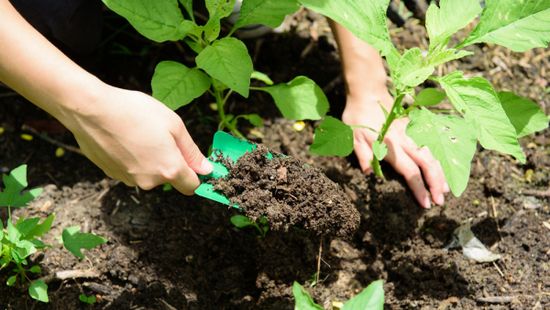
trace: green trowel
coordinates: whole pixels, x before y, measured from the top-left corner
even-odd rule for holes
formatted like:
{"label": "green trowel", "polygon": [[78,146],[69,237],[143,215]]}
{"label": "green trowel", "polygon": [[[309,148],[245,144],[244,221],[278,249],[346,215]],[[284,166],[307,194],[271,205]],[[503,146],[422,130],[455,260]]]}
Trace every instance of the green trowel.
{"label": "green trowel", "polygon": [[201,185],[195,190],[195,194],[208,199],[227,205],[238,208],[237,204],[232,204],[228,198],[219,192],[215,191],[212,184],[207,183],[207,181],[213,178],[217,179],[226,176],[229,172],[227,167],[217,160],[217,158],[220,154],[225,158],[235,162],[242,156],[248,152],[254,151],[257,147],[256,145],[245,140],[239,139],[223,131],[217,131],[214,136],[212,148],[212,154],[209,159],[214,168],[211,174],[201,177]]}

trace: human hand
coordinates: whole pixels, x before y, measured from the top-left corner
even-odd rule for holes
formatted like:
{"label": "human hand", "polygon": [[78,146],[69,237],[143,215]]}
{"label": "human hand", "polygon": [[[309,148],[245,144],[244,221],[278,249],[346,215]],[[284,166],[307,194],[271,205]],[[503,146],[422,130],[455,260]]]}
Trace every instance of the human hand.
{"label": "human hand", "polygon": [[180,117],[160,102],[150,96],[140,92],[127,90],[105,85],[92,101],[87,103],[90,108],[80,112],[67,114],[61,120],[73,133],[84,154],[110,177],[120,180],[129,186],[137,186],[147,190],[164,183],[171,183],[179,192],[191,196],[200,183],[197,174],[209,174],[213,168],[193,141]]}
{"label": "human hand", "polygon": [[[408,123],[408,118],[402,118],[394,121],[385,136],[384,141],[388,148],[388,153],[384,159],[392,165],[396,171],[403,176],[420,205],[425,208],[430,208],[432,201],[439,205],[444,205],[444,193],[450,192],[440,164],[432,155],[426,147],[420,148],[406,135],[405,130]],[[348,95],[346,106],[341,119],[348,125],[356,125],[367,126],[379,132],[385,120],[385,116],[380,104],[389,112],[394,101],[391,96],[385,89],[375,93],[363,94],[356,97]],[[373,157],[372,144],[376,139],[378,134],[367,128],[354,128],[354,150],[362,170],[367,174],[372,172],[371,163]]]}

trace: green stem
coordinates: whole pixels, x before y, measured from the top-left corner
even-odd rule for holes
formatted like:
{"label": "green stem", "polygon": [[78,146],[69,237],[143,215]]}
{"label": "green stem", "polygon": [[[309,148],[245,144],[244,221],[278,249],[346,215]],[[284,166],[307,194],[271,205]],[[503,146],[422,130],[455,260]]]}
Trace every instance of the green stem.
{"label": "green stem", "polygon": [[[379,143],[383,143],[385,136],[391,125],[396,118],[398,109],[400,107],[405,94],[397,91],[397,96],[394,101],[393,105],[379,134],[377,140]],[[380,163],[374,156],[371,164],[375,175],[379,177],[384,178],[383,173],[381,169]]]}
{"label": "green stem", "polygon": [[221,130],[225,127],[229,129],[233,134],[240,138],[245,139],[244,135],[237,129],[234,125],[227,121],[227,119],[224,108],[225,108],[225,104],[232,92],[231,90],[222,98],[222,91],[220,91],[213,86],[213,94],[215,98],[217,106],[218,113],[220,120],[220,125],[222,125]]}

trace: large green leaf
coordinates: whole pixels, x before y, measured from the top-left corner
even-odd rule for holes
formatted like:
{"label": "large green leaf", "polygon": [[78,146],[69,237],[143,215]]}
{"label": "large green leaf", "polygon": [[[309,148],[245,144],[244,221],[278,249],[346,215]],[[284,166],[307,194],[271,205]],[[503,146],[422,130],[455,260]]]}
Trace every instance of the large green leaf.
{"label": "large green leaf", "polygon": [[353,150],[353,129],[339,120],[328,115],[319,126],[315,130],[314,142],[310,147],[310,151],[315,154],[325,156],[348,156]]}
{"label": "large green leaf", "polygon": [[434,70],[434,66],[427,62],[427,60],[423,57],[422,52],[419,48],[413,48],[406,51],[401,57],[394,72],[394,80],[397,88],[400,89],[404,87],[415,87],[423,82],[431,75]]}
{"label": "large green leaf", "polygon": [[173,110],[175,110],[190,103],[191,101],[200,96],[207,91],[211,84],[210,78],[200,70],[195,68],[189,68],[182,64],[174,61],[161,61],[156,68],[151,83],[153,93],[153,97],[161,101]]}
{"label": "large green leaf", "polygon": [[0,207],[14,207],[12,208],[22,207],[39,196],[42,192],[42,188],[37,188],[21,193],[27,186],[27,165],[21,165],[10,172],[10,175],[3,175],[4,190],[0,192]]}
{"label": "large green leaf", "polygon": [[447,181],[454,195],[459,197],[465,189],[469,180],[471,161],[475,152],[477,143],[475,130],[471,124],[461,117],[444,115],[437,115],[423,108],[412,111],[409,115],[410,122],[407,128],[407,133],[415,142],[418,146],[427,146],[435,158],[440,162]]}
{"label": "large green leaf", "polygon": [[268,92],[273,98],[278,108],[285,118],[293,120],[305,120],[303,119],[316,120],[321,119],[327,112],[329,108],[328,100],[320,87],[312,80],[304,76],[298,76],[288,83],[273,85],[275,86],[262,87],[261,90]]}
{"label": "large green leaf", "polygon": [[91,249],[107,242],[107,240],[99,236],[89,233],[82,233],[79,226],[73,226],[67,228],[63,230],[62,235],[63,246],[75,256],[83,260],[84,256],[81,252],[81,249]]}
{"label": "large green leaf", "polygon": [[347,0],[300,0],[298,1],[306,7],[330,18],[342,25],[350,31],[356,36],[373,46],[381,52],[382,56],[385,56],[393,72],[399,57],[399,53],[391,41],[386,21],[386,12],[389,4],[389,0],[371,0],[367,1]]}
{"label": "large green leaf", "polygon": [[178,5],[178,0],[157,0],[153,1],[147,0],[102,0],[105,5],[118,14],[122,16],[140,33],[146,37],[156,42],[175,41],[183,39],[189,31],[190,31],[196,26],[192,21],[185,20]]}
{"label": "large green leaf", "polygon": [[435,1],[432,2],[426,13],[426,26],[430,40],[430,47],[434,47],[440,44],[446,45],[449,39],[454,33],[468,25],[482,10],[478,0],[441,0],[438,7]]}
{"label": "large green leaf", "polygon": [[211,45],[205,48],[196,58],[197,66],[205,71],[211,76],[223,83],[233,90],[245,97],[248,97],[251,75],[253,71],[253,64],[247,49],[243,42],[235,38],[228,37],[216,41]]}
{"label": "large green leaf", "polygon": [[314,302],[312,298],[309,294],[296,280],[293,284],[292,292],[295,299],[295,305],[294,310],[323,310],[323,308]]}
{"label": "large green leaf", "polygon": [[383,280],[378,280],[373,282],[366,288],[360,293],[345,303],[342,310],[355,310],[357,309],[380,310],[384,309],[384,297]]}
{"label": "large green leaf", "polygon": [[498,94],[499,98],[508,117],[515,128],[518,137],[522,137],[541,130],[547,129],[549,121],[548,117],[537,104],[526,98],[517,95],[511,92],[499,92]]}
{"label": "large green leaf", "polygon": [[464,78],[461,72],[456,72],[438,79],[451,102],[458,111],[463,114],[465,118],[473,123],[477,131],[477,136],[481,144],[485,148],[495,150],[504,153],[512,155],[522,162],[526,160],[525,155],[517,139],[516,129],[510,121],[498,97],[493,88],[488,81],[480,77],[476,77],[469,79]]}
{"label": "large green leaf", "polygon": [[235,29],[252,24],[261,24],[269,26],[273,28],[278,27],[283,21],[286,15],[288,15],[298,10],[300,6],[297,0],[245,0],[243,3],[239,13],[239,17],[234,27]]}
{"label": "large green leaf", "polygon": [[30,285],[28,289],[29,295],[34,299],[43,302],[47,303],[49,302],[48,293],[48,285],[42,280],[34,280]]}
{"label": "large green leaf", "polygon": [[514,51],[520,52],[537,47],[547,47],[550,41],[550,1],[546,0],[485,0],[486,6],[481,16],[479,23],[462,45],[468,45],[479,42],[492,43],[504,46]]}

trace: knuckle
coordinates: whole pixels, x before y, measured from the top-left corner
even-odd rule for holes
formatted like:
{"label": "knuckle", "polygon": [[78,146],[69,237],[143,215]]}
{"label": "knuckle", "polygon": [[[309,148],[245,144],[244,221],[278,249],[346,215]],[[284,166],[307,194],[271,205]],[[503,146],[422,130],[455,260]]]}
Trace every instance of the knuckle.
{"label": "knuckle", "polygon": [[180,166],[176,165],[172,165],[170,166],[165,168],[161,170],[160,174],[162,178],[168,181],[173,181],[177,179],[180,175],[182,170]]}

